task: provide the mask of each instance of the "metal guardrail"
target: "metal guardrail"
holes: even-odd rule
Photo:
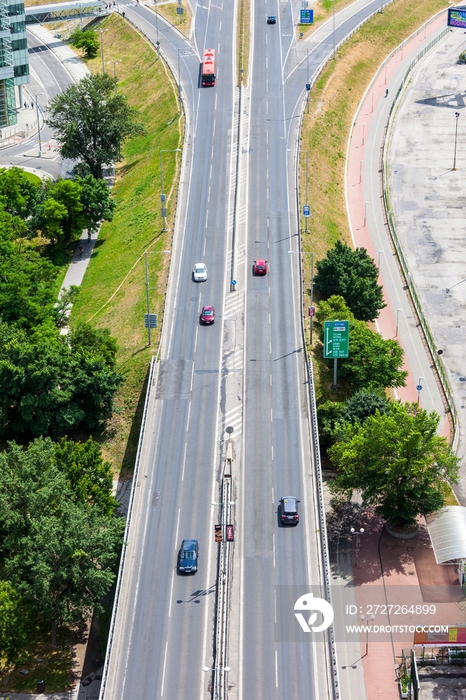
[[[154,372],[157,363],[152,359],[150,366],[148,381],[148,385],[143,412],[139,437],[132,484],[130,496],[125,530],[123,540],[122,550],[117,579],[115,596],[110,625],[107,648],[100,689],[99,700],[103,700],[105,693],[106,683],[108,671],[110,652],[115,632],[115,624],[122,583],[122,577],[126,553],[126,548],[129,536],[129,530],[131,526],[131,517],[135,494],[144,434],[144,429],[146,424],[151,385],[153,380]]]
[[[214,672],[214,682],[213,687],[215,700],[228,700],[227,668],[228,623],[231,573],[231,542],[227,541],[227,525],[231,524],[231,475],[225,473],[222,484],[221,521],[222,540],[220,547],[218,562],[217,579],[216,627]],[[226,463],[231,465],[231,458],[227,457]]]

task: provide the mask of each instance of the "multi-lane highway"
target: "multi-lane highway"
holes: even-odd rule
[[[304,85],[333,47],[332,24],[323,27],[308,50],[295,42],[298,3],[274,2],[253,4],[247,85],[240,96],[236,84],[236,5],[223,1],[196,5],[193,38],[189,42],[143,6],[126,5],[126,16],[154,41],[158,40],[181,86],[187,121],[179,203],[161,353],[152,384],[119,599],[102,694],[104,700],[208,697],[215,677],[214,626],[218,546],[214,542],[214,524],[221,521],[220,489],[226,446],[226,426],[233,427],[233,517],[235,529],[229,620],[228,677],[231,698],[332,698],[326,645],[287,641],[274,622],[282,615],[283,592],[322,583],[321,557],[307,396],[307,376],[301,326],[302,313],[295,169],[299,125]],[[176,571],[177,551],[183,538],[197,538],[200,546],[199,572],[194,576],[179,576]],[[336,22],[335,44],[381,5],[359,3]],[[300,498],[301,520],[297,528],[279,527],[277,502],[286,494]],[[215,88],[199,87],[200,59],[205,47],[216,49],[218,68]],[[215,325],[205,328],[198,323],[202,305],[214,304],[217,313]],[[208,281],[198,284],[192,281],[191,266],[200,261],[207,263]],[[254,278],[251,265],[258,256],[269,260],[269,275]],[[267,13],[277,15],[277,25],[266,25]]]

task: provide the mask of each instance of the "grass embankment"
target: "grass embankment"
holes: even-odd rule
[[[188,2],[184,0],[179,5],[177,0],[173,0],[173,2],[154,2],[153,5],[150,3],[145,3],[148,7],[152,7],[159,14],[165,18],[187,37],[190,36],[192,21],[192,13]],[[177,11],[179,8],[183,9],[183,13],[179,15]]]
[[[116,396],[116,410],[101,440],[105,457],[111,461],[116,473],[132,470],[139,431],[139,413],[144,396],[144,382],[151,357],[158,347],[170,255],[159,252],[172,248],[171,233],[162,233],[160,151],[163,159],[164,190],[167,196],[168,226],[172,229],[176,204],[178,168],[181,154],[172,151],[182,147],[184,125],[169,71],[153,49],[120,17],[112,15],[99,25],[106,30],[103,36],[106,61],[121,60],[116,66],[119,90],[138,111],[147,131],[146,135],[127,142],[124,149],[125,161],[117,166],[113,195],[117,205],[114,220],[103,225],[71,317],[71,325],[81,321],[90,321],[97,326],[109,328],[119,345],[118,365],[126,380]],[[145,255],[146,250],[149,270],[150,312],[159,314],[159,329],[152,329],[152,346],[148,347],[144,318],[146,310]],[[101,56],[86,62],[92,72],[101,70]],[[107,70],[112,75],[114,63],[108,63]]]
[[[305,150],[309,152],[308,183],[308,199],[312,206],[312,217],[308,221],[308,234],[302,233],[303,251],[314,252],[314,262],[324,257],[328,249],[340,238],[351,245],[351,240],[345,201],[344,174],[347,144],[352,121],[363,94],[379,66],[390,52],[427,20],[449,4],[444,0],[420,0],[414,4],[409,0],[396,0],[381,13],[377,14],[357,31],[337,52],[336,60],[328,63],[311,91],[309,113],[304,116],[301,139],[300,186],[304,194],[305,182]],[[329,399],[336,400],[345,398],[346,393],[343,386],[338,394],[329,389],[333,379],[333,370],[323,361],[318,329],[313,336],[314,362],[316,377],[316,398],[318,403]],[[305,286],[304,309],[310,305],[310,287],[311,256],[306,254],[303,258]]]

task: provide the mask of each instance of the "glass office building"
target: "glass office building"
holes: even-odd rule
[[[12,125],[16,123],[15,87],[29,82],[29,70],[24,3],[13,0],[0,0],[0,127]]]

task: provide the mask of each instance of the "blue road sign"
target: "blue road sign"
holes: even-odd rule
[[[312,24],[313,22],[313,10],[305,9],[301,9],[300,12],[300,24]]]
[[[416,389],[418,390],[416,391],[421,391],[423,387],[421,386],[423,385],[417,385]]]
[[[303,217],[310,217],[311,215],[310,210],[310,206],[308,205],[303,205]]]
[[[306,83],[306,90],[309,91],[311,90],[311,85],[310,83]]]

